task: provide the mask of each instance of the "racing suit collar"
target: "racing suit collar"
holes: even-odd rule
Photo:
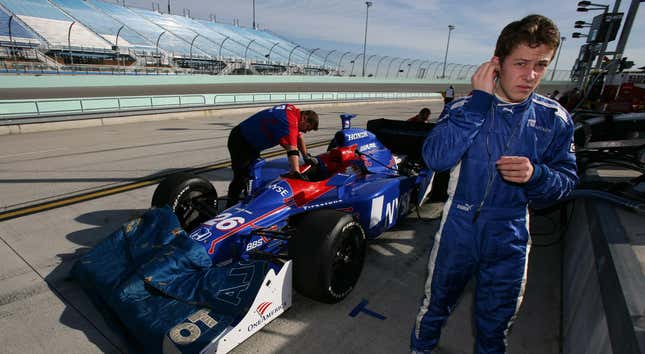
[[[494,98],[493,102],[495,107],[503,107],[516,108],[516,107],[522,110],[527,107],[530,102],[532,101],[535,96],[535,92],[531,92],[531,93],[524,101],[516,103],[511,103],[507,102],[502,99],[496,94],[494,94]]]

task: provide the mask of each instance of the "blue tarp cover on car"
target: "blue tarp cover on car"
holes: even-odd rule
[[[234,324],[242,318],[252,303],[267,271],[267,262],[234,262],[225,266],[215,266],[203,247],[197,242],[187,237],[178,220],[169,207],[149,210],[141,217],[126,224],[101,242],[79,260],[72,269],[72,277],[78,281],[92,300],[107,318],[120,324],[135,341],[136,347],[146,352],[161,352],[163,339],[170,329],[198,310],[206,308],[218,323],[214,331],[220,333],[229,325]]]

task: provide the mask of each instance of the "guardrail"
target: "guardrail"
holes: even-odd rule
[[[439,98],[441,94],[425,92],[294,92],[290,93],[253,93],[229,94],[177,95],[147,96],[115,97],[58,99],[0,101],[0,122],[14,119],[71,114],[80,114],[102,112],[123,112],[137,110],[172,108],[193,108],[229,105],[267,103],[335,101],[374,100],[407,99],[412,98]]]

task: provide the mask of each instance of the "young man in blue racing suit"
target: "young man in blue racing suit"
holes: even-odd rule
[[[438,343],[442,326],[455,305],[467,282],[474,274],[476,281],[475,303],[476,345],[477,353],[502,353],[506,351],[506,335],[521,303],[525,286],[530,245],[528,204],[551,202],[565,197],[577,183],[575,156],[573,148],[573,124],[569,115],[556,101],[534,93],[559,44],[560,34],[553,21],[539,15],[530,15],[505,27],[498,39],[494,57],[480,66],[471,79],[473,91],[471,96],[456,100],[445,108],[436,126],[425,141],[422,154],[428,166],[435,171],[451,170],[447,201],[430,256],[424,298],[419,310],[411,336],[412,352],[430,352]]]

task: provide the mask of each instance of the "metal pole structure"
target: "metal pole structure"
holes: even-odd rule
[[[597,58],[595,69],[598,70],[602,63],[602,59],[606,50],[609,40],[610,33],[613,32],[614,23],[615,22],[611,21],[603,39],[603,42]],[[615,0],[614,8],[612,14],[619,12],[620,0]],[[607,15],[609,6],[607,4],[603,13],[604,14],[603,21],[607,18]]]
[[[368,27],[368,23],[369,7],[373,4],[370,0],[365,2],[366,6],[366,11],[365,32],[364,37],[363,56],[362,77],[366,76],[365,75],[366,63],[365,59],[366,51],[367,31]]]
[[[278,45],[279,45],[279,42],[277,42],[273,44],[269,51],[269,52],[266,57],[267,57],[267,59],[270,63],[270,56],[273,49]]]
[[[11,25],[13,18],[14,14],[9,17],[8,24],[8,31],[9,35],[10,47],[12,61],[16,62],[15,61],[14,52],[15,49],[13,43],[12,34]],[[14,64],[14,69],[15,67],[15,62]]]
[[[551,76],[550,81],[553,81],[554,77],[557,67],[560,54],[562,48],[565,40],[566,40],[566,37],[562,36],[561,39],[561,40],[556,57],[556,61],[555,61],[553,70]]]
[[[615,50],[614,59],[621,59],[635,19],[639,5],[641,1],[637,0],[632,0],[628,12],[627,16],[623,25],[623,29],[619,40]],[[613,65],[611,68],[609,73],[610,75],[615,73],[618,65]]]
[[[382,57],[381,58],[377,63],[375,71],[375,78],[378,74],[378,70],[381,63],[385,58],[388,58],[388,56],[384,56]]]
[[[291,51],[289,55],[288,60],[287,67],[290,66],[290,62],[292,54],[295,50],[296,49],[300,47],[300,45],[296,45]]]
[[[77,22],[73,21],[70,25],[68,31],[68,47],[70,59],[70,65],[73,65],[73,60],[71,48],[71,32],[72,26]]]
[[[336,51],[337,50],[330,50],[332,51],[328,52],[324,59],[323,64],[322,68],[323,67],[324,69],[327,60],[330,54]]]
[[[255,0],[253,0],[252,3],[252,27],[255,31],[256,30],[256,26],[255,11]]]
[[[350,78],[353,74],[353,72],[355,65],[355,61],[362,55],[364,54],[361,53],[357,55],[354,60],[351,61],[352,65],[351,71],[350,72],[350,76],[349,74]]]
[[[405,59],[401,61],[396,74],[397,79],[401,70],[401,68],[404,62],[405,63],[408,59],[409,61],[409,58],[405,58]]]
[[[161,36],[167,31],[162,31],[158,37],[156,43],[156,50],[158,58],[158,67],[162,66],[161,65],[161,57],[159,53],[159,43]]]
[[[168,0],[168,14],[171,14],[171,0]]]
[[[453,25],[449,25],[448,27],[449,31],[446,49],[444,59],[443,70],[441,79],[445,79],[445,73],[447,58],[449,46],[451,31],[455,29],[455,26]]]
[[[396,57],[392,58],[392,59],[388,65],[386,72],[386,79],[389,75],[390,68],[392,64],[396,59],[401,59],[397,57]]]
[[[189,57],[192,62],[192,51],[194,42],[200,35],[201,34],[197,34],[192,40],[190,46],[190,53]]]
[[[221,41],[219,52],[219,57],[221,60],[222,56],[222,50],[224,42],[230,38],[230,36],[226,36],[222,42]]]
[[[339,58],[337,70],[340,75],[340,70],[342,59],[343,59],[345,55],[352,53],[348,51],[344,53],[343,54],[340,58]]]
[[[122,25],[118,30],[116,36],[115,45],[116,49],[118,52],[118,41],[121,30],[123,29],[125,25]],[[117,52],[117,68],[117,70],[120,62],[120,54]]]
[[[365,65],[366,67],[368,66],[371,59],[377,56],[378,55],[375,54],[371,55],[371,56],[367,58]],[[365,56],[364,59],[365,61]]]
[[[412,61],[413,62],[408,63],[408,71],[406,73],[406,78],[408,78],[409,74],[409,73],[411,70],[411,66],[417,61],[419,61],[419,59],[416,59]]]
[[[310,66],[309,65],[310,59],[312,55],[315,51],[319,50],[321,48],[316,48],[312,49],[308,55],[306,63],[306,67]]]
[[[247,45],[245,49],[244,56],[244,60],[246,65],[247,59],[247,53],[249,48],[252,43],[256,41],[255,39],[252,39]]]

